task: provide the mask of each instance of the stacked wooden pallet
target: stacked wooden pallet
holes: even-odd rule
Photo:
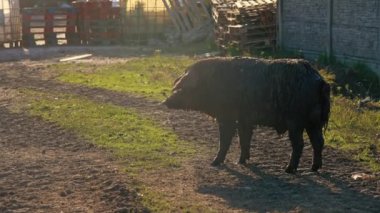
[[[276,37],[276,0],[212,0],[212,14],[215,25],[214,31],[217,43],[220,47],[225,48],[232,46],[245,50],[259,50],[271,48],[275,47]]]
[[[40,44],[49,45],[56,45],[60,43],[73,44],[75,40],[77,34],[75,29],[76,23],[77,14],[75,8],[62,8],[53,7],[49,8],[23,8],[22,13],[22,34],[23,46],[35,46]],[[60,35],[64,35],[63,37]]]

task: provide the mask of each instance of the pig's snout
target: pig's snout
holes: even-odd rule
[[[161,103],[171,109],[181,109],[183,104],[183,98],[180,90],[178,91],[174,91],[173,94],[164,101]]]
[[[164,101],[163,100],[162,105],[164,105],[169,108],[171,109],[175,108],[176,104],[175,105],[176,101],[174,100],[175,98],[173,96],[173,95],[169,97]]]
[[[171,105],[168,97],[167,99],[161,102],[161,105],[163,105],[169,108],[170,108],[170,104]]]

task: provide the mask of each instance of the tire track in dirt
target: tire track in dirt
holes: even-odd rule
[[[371,173],[356,161],[350,160],[349,155],[328,147],[324,152],[324,167],[320,174],[308,173],[311,162],[311,147],[307,140],[298,175],[289,175],[284,173],[283,169],[288,160],[288,153],[290,153],[290,142],[285,138],[278,137],[274,131],[266,128],[258,128],[255,132],[252,147],[250,164],[246,166],[240,166],[233,163],[237,159],[238,149],[236,140],[231,148],[226,164],[218,168],[207,166],[216,152],[217,142],[217,134],[216,124],[208,117],[195,112],[175,111],[168,110],[154,102],[124,94],[101,89],[97,89],[74,85],[60,83],[50,80],[41,80],[38,74],[25,71],[20,79],[7,75],[1,75],[1,82],[11,88],[31,88],[44,91],[54,91],[80,95],[99,102],[105,102],[136,109],[142,114],[153,118],[162,125],[172,129],[183,139],[199,144],[200,151],[191,162],[185,165],[184,173],[160,175],[147,178],[153,183],[159,183],[161,179],[168,179],[161,187],[166,189],[177,199],[184,198],[200,202],[222,211],[253,211],[264,212],[271,211],[344,212],[350,211],[359,212],[377,212],[380,208],[380,179],[378,173],[376,178],[360,181],[355,181],[350,177],[353,172]],[[181,197],[172,193],[173,187],[183,187]]]

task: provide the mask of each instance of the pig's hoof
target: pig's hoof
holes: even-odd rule
[[[286,167],[285,172],[291,174],[295,174],[297,170],[298,169],[296,169],[291,166],[287,166],[287,169]]]
[[[240,164],[245,165],[247,164],[246,159],[238,159],[240,160],[236,163]]]
[[[319,172],[318,171],[321,167],[321,165],[313,164],[311,170],[311,171],[315,172]]]
[[[211,166],[218,166],[224,162],[216,159],[211,163]]]

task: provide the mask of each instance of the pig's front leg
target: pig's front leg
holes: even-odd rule
[[[236,130],[236,122],[233,120],[219,120],[218,118],[220,140],[219,149],[218,153],[211,165],[213,166],[217,166],[224,162],[227,153],[231,143],[233,137],[234,137]]]

